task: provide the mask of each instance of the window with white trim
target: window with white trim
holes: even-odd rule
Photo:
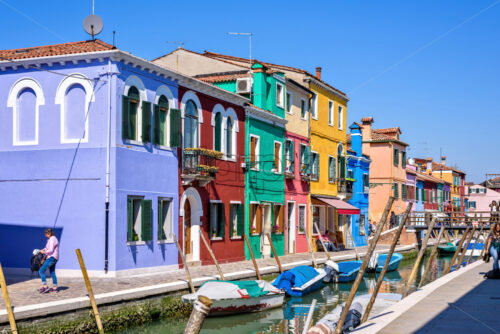
[[[306,205],[302,204],[299,204],[298,209],[298,233],[300,234],[304,234],[306,230]]]
[[[306,119],[307,113],[307,101],[305,99],[301,99],[301,117],[302,119]]]
[[[127,242],[133,242],[148,241],[152,240],[152,200],[146,200],[142,197],[129,196],[127,199]]]
[[[285,172],[290,174],[294,174],[295,173],[294,168],[294,141],[291,139],[285,139],[285,157],[286,161],[285,166]]]
[[[243,216],[243,207],[241,203],[230,203],[230,222],[229,220],[230,226],[229,225],[230,231],[230,237],[233,238],[238,238],[242,237],[243,233],[243,223],[244,225]]]
[[[174,234],[173,225],[173,202],[171,198],[159,198],[158,201],[158,241],[164,241],[173,242],[173,232]]]
[[[226,148],[225,146],[226,154],[227,158],[231,159],[235,158],[236,153],[235,146],[235,136],[236,138],[234,127],[235,129],[235,126],[234,121],[232,117],[228,116],[226,120]]]
[[[282,171],[282,143],[274,141],[274,159],[273,170],[276,172],[281,173]]]
[[[292,114],[292,111],[293,97],[292,93],[287,91],[286,96],[286,111],[291,114]]]
[[[343,108],[340,104],[338,107],[338,129],[341,130],[343,129]]]
[[[311,179],[317,181],[319,180],[319,154],[315,152],[312,152],[311,154],[312,168]]]
[[[251,135],[250,138],[250,159],[249,164],[250,162],[250,168],[258,170],[259,168],[259,161],[260,145],[260,141],[259,137]]]
[[[329,101],[328,103],[328,107],[329,123],[327,123],[331,126],[335,125],[334,124],[334,103],[333,101]]]
[[[312,117],[312,118],[317,120],[318,119],[317,110],[317,94],[313,93],[312,92],[311,101],[310,109]]]
[[[331,156],[328,157],[329,175],[329,183],[334,183],[336,178],[336,161],[335,157]]]
[[[224,239],[225,231],[225,207],[223,203],[217,202],[211,202],[210,205],[210,235],[209,233],[211,239]]]
[[[284,87],[281,83],[277,82],[276,85],[276,103],[278,107],[284,108]]]

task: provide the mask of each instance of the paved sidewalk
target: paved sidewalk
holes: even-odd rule
[[[62,278],[58,280],[61,291],[57,293],[40,294],[36,291],[42,286],[39,278],[30,279],[25,277],[7,277],[8,289],[16,319],[23,319],[79,309],[90,306],[83,278]],[[133,276],[127,277],[91,278],[92,287],[98,304],[105,304],[170,293],[187,289],[188,285],[184,268],[163,273]],[[231,263],[221,264],[221,269],[226,279],[239,279],[256,277],[251,260]],[[201,285],[204,281],[217,278],[218,274],[215,264],[210,266],[189,267],[195,287]],[[300,265],[312,264],[310,253],[302,253],[300,254],[292,254],[280,257],[282,266],[285,270]],[[279,272],[274,258],[256,260],[261,274],[269,274]],[[355,253],[353,249],[344,251],[330,253],[335,261],[355,259]],[[8,322],[2,298],[0,302],[0,323]],[[323,263],[327,260],[324,252],[315,253],[317,263]],[[415,246],[399,246],[398,251],[412,250]],[[361,256],[365,254],[367,247],[362,247],[357,249]],[[377,250],[388,249],[388,246],[378,246]]]

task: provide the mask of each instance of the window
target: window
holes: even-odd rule
[[[301,117],[302,119],[306,119],[307,108],[307,104],[306,100],[302,99],[301,100]]]
[[[168,122],[167,122],[169,110],[169,103],[167,98],[162,94],[159,99],[157,104],[153,106],[153,140],[154,144],[162,146],[167,146],[169,141]]]
[[[469,204],[469,208],[476,208],[476,202],[474,201],[470,201]]]
[[[302,144],[301,143],[300,150],[300,174],[303,175],[309,175],[310,173],[310,164],[311,158],[310,147],[306,145]]]
[[[135,86],[131,86],[128,91],[128,95],[122,97],[122,138],[125,139],[137,141],[141,140],[143,143],[151,142],[151,103],[143,100],[140,110],[139,105],[141,102],[139,92]]]
[[[243,233],[243,208],[241,203],[231,203],[230,206],[230,226],[229,224],[230,232],[230,236],[231,238],[235,238],[242,237]]]
[[[273,223],[273,229],[274,233],[278,234],[282,234],[284,231],[284,216],[283,214],[284,206],[280,204],[274,204],[273,209],[274,209],[273,216],[274,216]]]
[[[402,199],[405,200],[407,199],[407,186],[404,184],[401,185]]]
[[[399,164],[399,151],[396,149],[394,149],[393,152],[393,162],[394,166],[398,166]]]
[[[293,174],[295,173],[294,164],[294,141],[290,139],[286,139],[285,144],[285,160],[286,158],[285,171],[286,173]]]
[[[369,192],[369,175],[366,173],[364,173],[363,176],[363,180],[364,192],[367,193]]]
[[[365,236],[366,234],[365,217],[364,213],[359,216],[359,235],[361,236]]]
[[[312,166],[312,171],[311,178],[316,181],[320,180],[319,179],[319,154],[315,152],[312,152],[311,154]]]
[[[398,185],[399,184],[395,183],[393,185],[393,194],[395,199],[398,199],[399,197],[399,190]]]
[[[191,99],[186,104],[185,110],[184,127],[184,148],[193,148],[198,147],[198,112],[197,108],[195,104]]]
[[[281,155],[282,157],[282,144],[279,142],[274,142],[274,171],[280,173],[282,172],[282,168],[281,164],[282,160]]]
[[[343,129],[343,107],[339,105],[338,108],[338,129],[341,130]]]
[[[254,136],[251,135],[250,140],[251,147],[250,148],[250,168],[257,169],[258,171],[259,167],[259,143],[260,141],[258,137]]]
[[[320,212],[320,207],[318,206],[314,206],[313,204],[312,209],[313,236],[318,234],[318,232],[324,231],[324,222],[321,221]],[[317,231],[316,228],[317,226],[320,230],[321,231]],[[316,233],[314,232],[315,230],[316,232]]]
[[[333,101],[329,101],[328,103],[328,107],[329,123],[327,123],[331,126],[335,125],[334,124],[334,103]]]
[[[158,201],[158,241],[166,241],[173,242],[173,232],[174,234],[173,225],[173,204],[172,199],[159,198]]]
[[[404,151],[401,152],[402,156],[401,158],[402,162],[402,167],[405,168],[406,168],[406,152]]]
[[[152,201],[137,197],[127,197],[127,242],[133,242],[148,241],[152,240]]]
[[[222,132],[222,115],[219,111],[215,116],[215,120],[214,137],[214,150],[220,152],[221,150],[221,146],[222,138],[221,140]]]
[[[263,233],[262,232],[262,207],[258,204],[251,203],[249,207],[250,211],[249,215],[251,224],[250,233],[254,235]]]
[[[353,171],[348,169],[347,174],[347,178],[352,179],[354,179],[354,176]]]
[[[422,200],[425,204],[427,201],[427,191],[424,189],[422,189]]]
[[[306,229],[306,205],[302,204],[300,204],[298,208],[298,233],[300,234],[304,234]]]
[[[335,182],[336,174],[336,162],[335,157],[329,156],[328,164],[329,168],[329,181],[330,183],[334,183]]]
[[[233,135],[234,131],[234,122],[232,118],[231,117],[227,117],[226,126],[226,156],[231,159],[235,157],[235,148],[233,143],[234,141]]]
[[[419,198],[420,196],[419,195],[420,189],[417,188],[416,191],[416,201],[417,201],[421,200]]]
[[[284,106],[284,87],[282,84],[277,82],[276,85],[276,100],[277,106],[283,108]]]
[[[291,114],[292,112],[293,96],[291,92],[287,92],[286,95],[286,111]]]
[[[314,93],[312,93],[310,109],[311,110],[312,118],[317,120],[317,95]]]
[[[345,179],[345,173],[346,163],[342,144],[339,144],[337,150],[338,159],[337,157],[338,168],[338,178]]]
[[[211,202],[210,205],[210,235],[209,233],[211,239],[224,239],[225,229],[225,211],[224,204],[217,202],[218,203]]]

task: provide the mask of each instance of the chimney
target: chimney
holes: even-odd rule
[[[446,156],[441,156],[441,163],[444,167],[446,164]]]
[[[426,173],[430,175],[432,174],[432,158],[426,158]]]
[[[372,124],[374,121],[372,117],[363,117],[361,120],[363,126],[362,129],[362,137],[363,141],[370,141],[372,138]]]
[[[321,74],[322,68],[320,67],[316,67],[316,77],[319,79],[321,79]]]

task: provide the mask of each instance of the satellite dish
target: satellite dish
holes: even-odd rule
[[[103,29],[103,25],[102,21],[100,17],[96,15],[90,15],[86,17],[84,21],[83,26],[86,32],[92,36],[92,39],[94,39],[94,35],[98,35],[102,30]]]

